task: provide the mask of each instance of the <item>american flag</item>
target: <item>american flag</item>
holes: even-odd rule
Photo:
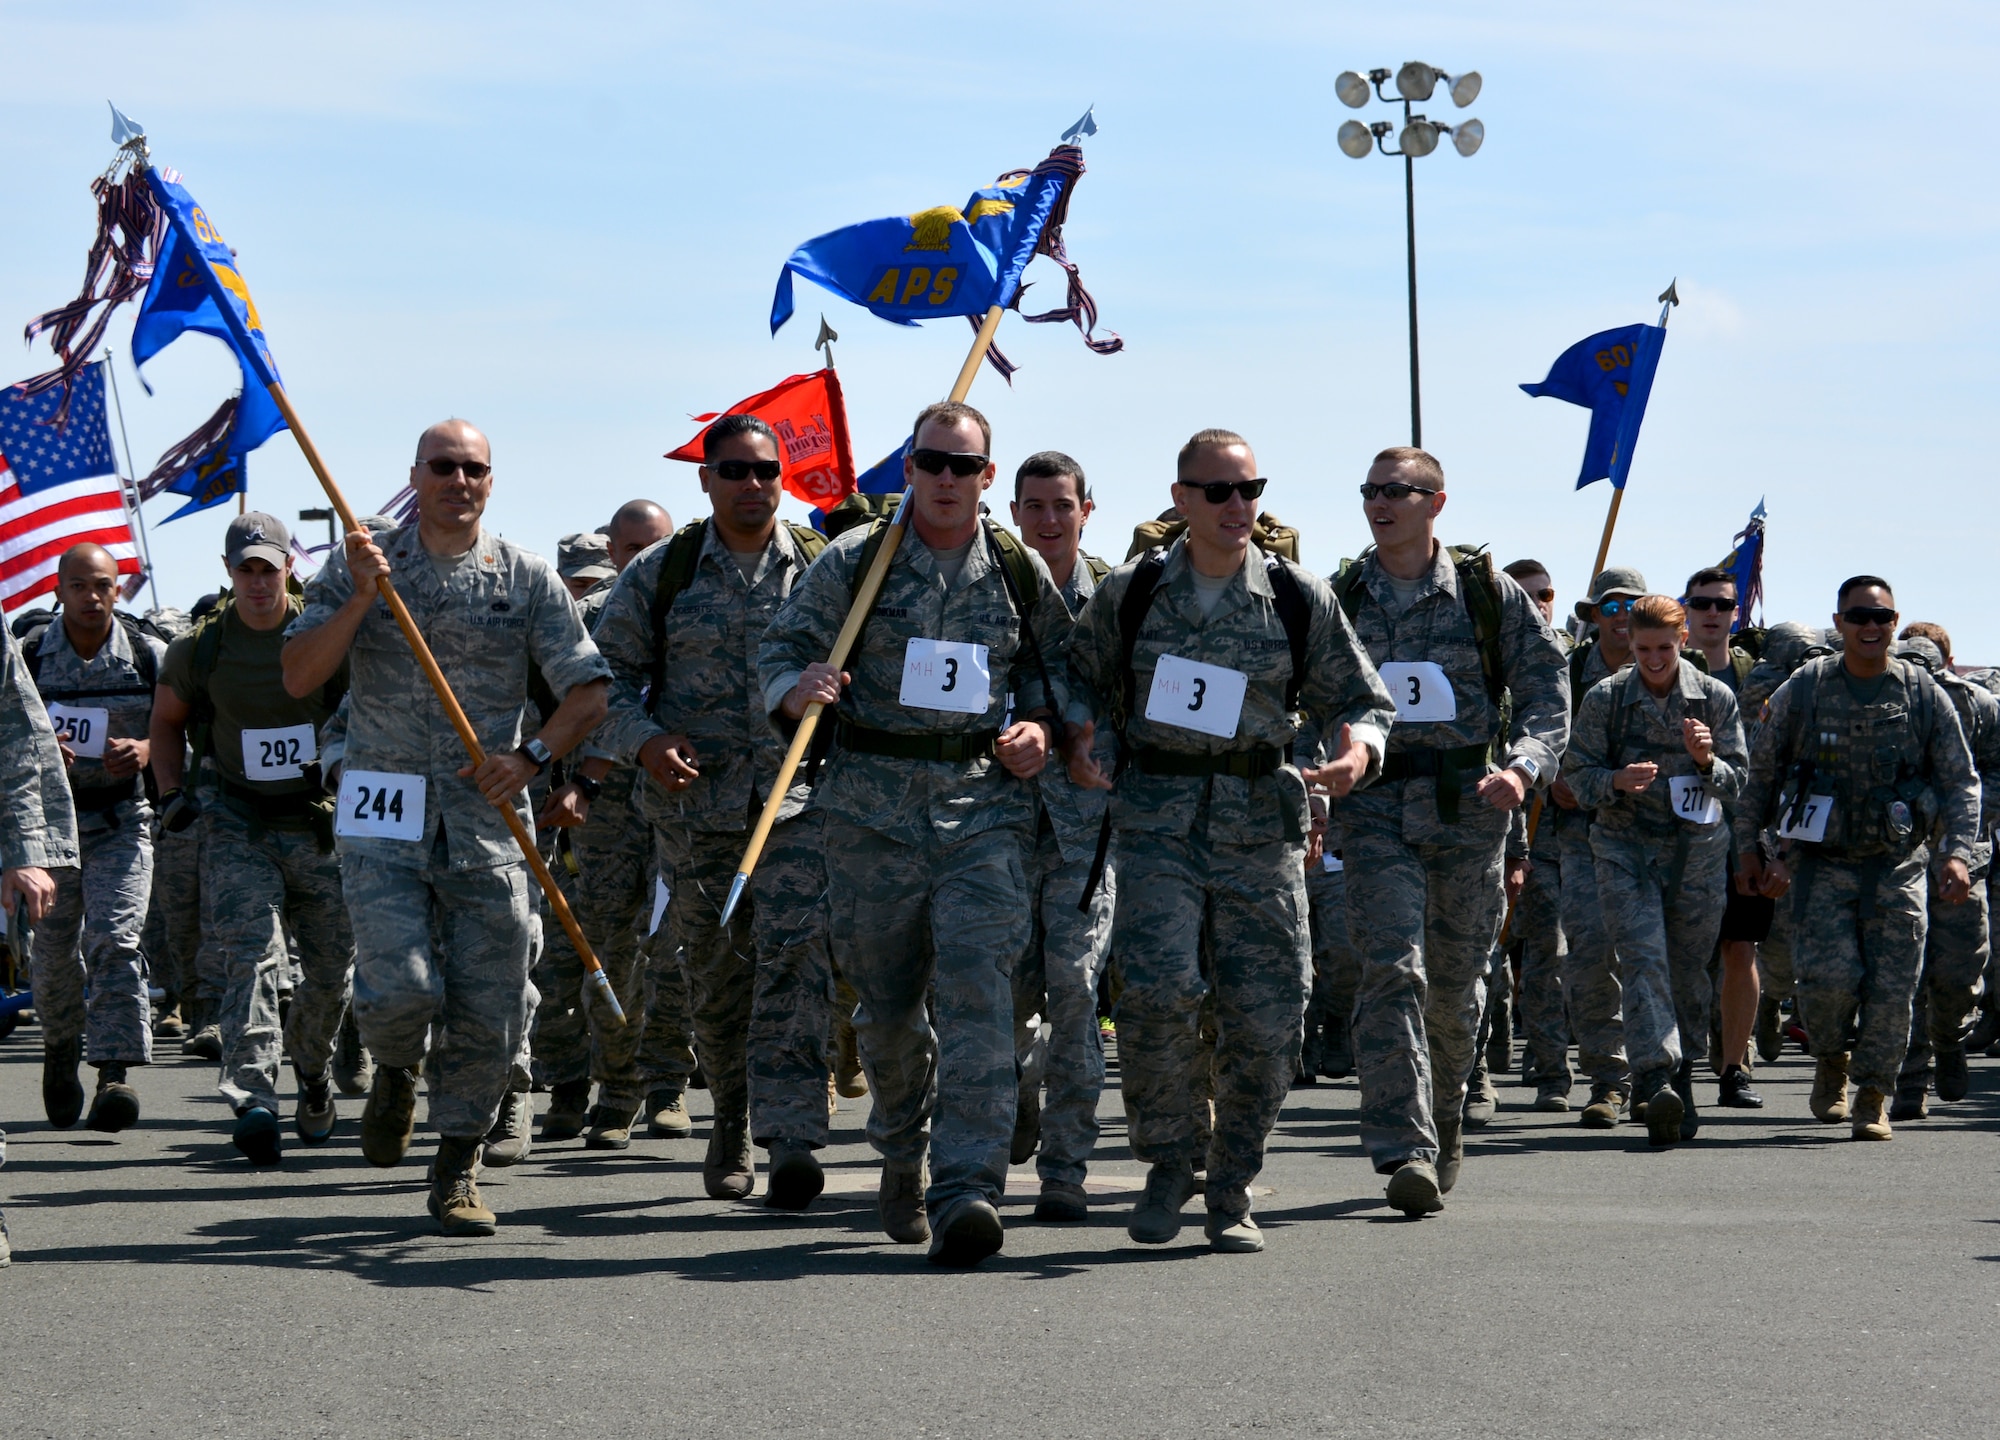
[[[120,574],[138,576],[143,568],[126,511],[106,418],[104,363],[88,366],[72,383],[29,398],[15,385],[0,391],[0,608],[10,612],[55,589],[57,564],[62,554],[77,543],[92,542],[104,546],[117,561]],[[59,427],[48,422],[68,399],[68,421]]]

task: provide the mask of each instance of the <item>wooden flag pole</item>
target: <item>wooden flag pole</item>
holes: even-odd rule
[[[622,1026],[628,1021],[609,980],[512,802],[499,807],[519,848],[584,965],[586,980]],[[475,732],[410,613],[388,576],[378,579],[378,589],[476,768],[488,758]],[[267,389],[340,519],[345,534],[362,527],[303,426],[281,384],[271,383]]]
[[[1622,502],[1624,491],[1622,487],[1614,487],[1595,562],[1586,582],[1586,595],[1590,594],[1594,588],[1597,576],[1602,573],[1607,560],[1613,532]]]
[[[721,924],[728,925],[750,880],[796,773],[814,737],[825,705],[814,701],[803,715],[751,836],[721,912]],[[907,525],[913,501],[913,487],[904,492],[871,565],[855,593],[854,601],[827,660],[837,673],[844,666],[863,623],[872,608]],[[998,304],[990,306],[947,398],[953,402],[963,402],[992,344],[1005,308]]]

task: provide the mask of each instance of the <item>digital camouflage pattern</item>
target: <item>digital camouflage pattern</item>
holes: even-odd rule
[[[1488,689],[1476,629],[1452,556],[1440,545],[1430,573],[1409,607],[1402,609],[1377,556],[1363,562],[1355,630],[1372,663],[1428,661],[1442,668],[1456,703],[1452,721],[1398,722],[1389,735],[1389,754],[1491,745],[1489,764],[1464,764],[1455,823],[1440,816],[1436,778],[1419,776],[1373,785],[1334,803],[1333,820],[1348,876],[1346,891],[1350,935],[1363,964],[1353,1036],[1362,1097],[1362,1140],[1377,1170],[1385,1173],[1404,1160],[1437,1158],[1436,1114],[1457,1115],[1475,1059],[1485,977],[1504,913],[1503,858],[1511,817],[1477,799],[1473,788],[1498,765],[1529,761],[1543,783],[1552,778],[1566,743],[1570,711],[1566,657],[1540,611],[1510,576],[1494,572],[1500,607],[1498,654],[1510,702],[1505,722]]]
[[[1262,1166],[1264,1145],[1297,1069],[1311,968],[1303,862],[1309,819],[1306,786],[1290,761],[1265,777],[1154,775],[1128,764],[1110,797],[1119,891],[1111,945],[1123,984],[1119,1007],[1121,1075],[1135,1156],[1151,1163],[1192,1163],[1198,1144],[1193,1092],[1199,1061],[1198,1014],[1211,1000],[1217,1025],[1213,1075],[1216,1122],[1208,1147],[1208,1207],[1233,1216],[1248,1212],[1248,1184]],[[1118,737],[1121,745],[1204,755],[1296,744],[1306,724],[1305,745],[1347,728],[1368,753],[1368,777],[1375,775],[1393,716],[1389,697],[1325,581],[1300,569],[1293,572],[1308,607],[1305,668],[1295,711],[1285,703],[1293,658],[1266,564],[1254,551],[1205,617],[1182,538],[1170,547],[1132,652],[1134,706]],[[1244,673],[1247,686],[1235,734],[1226,739],[1144,718],[1145,700],[1161,657],[1167,654]],[[1109,573],[1080,616],[1069,653],[1079,699],[1100,716],[1109,716],[1123,680],[1119,608],[1138,566],[1130,562]]]
[[[1634,665],[1592,687],[1578,714],[1561,770],[1582,807],[1594,813],[1590,836],[1601,904],[1620,965],[1624,1038],[1637,1104],[1668,1083],[1688,1047],[1704,1045],[1708,1034],[1712,987],[1708,972],[1725,904],[1730,833],[1722,818],[1700,825],[1676,814],[1670,785],[1675,776],[1703,779],[1710,797],[1724,805],[1741,792],[1748,759],[1735,696],[1729,685],[1682,659],[1673,688],[1662,701],[1649,694]],[[1713,735],[1714,759],[1705,774],[1686,749],[1682,726],[1688,717],[1706,724]],[[1659,772],[1644,791],[1619,792],[1612,783],[1623,765],[1654,763]]]
[[[663,868],[676,876],[666,922],[680,951],[695,1042],[717,1116],[749,1125],[756,1140],[825,1144],[831,963],[826,948],[818,818],[800,815],[809,792],[802,776],[789,790],[743,902],[725,931],[719,917],[751,829],[782,764],[786,745],[766,713],[758,669],[759,641],[807,570],[807,560],[787,526],[779,525],[747,578],[712,521],[706,523],[695,571],[666,614],[661,637],[653,634],[652,613],[668,549],[661,543],[634,560],[615,585],[593,630],[615,675],[611,713],[596,742],[633,763],[646,742],[657,735],[684,734],[694,743],[700,778],[674,793],[646,774],[639,783]],[[753,1031],[778,1047],[750,1073]],[[658,646],[664,646],[664,681],[658,695],[648,691]]]
[[[484,530],[447,582],[439,577],[412,524],[375,537],[391,566],[393,581],[488,755],[508,753],[521,743],[530,664],[538,668],[559,701],[574,686],[609,676],[609,668],[594,648],[568,593],[545,559]],[[524,864],[504,818],[458,770],[466,763],[464,748],[383,600],[377,599],[356,634],[349,656],[351,697],[346,725],[345,768],[427,776],[425,825],[421,841],[341,837],[341,853],[364,853],[394,863],[427,868],[442,831],[448,865],[454,870]],[[306,610],[287,627],[288,638],[326,623],[354,592],[344,552],[336,550],[306,588]],[[533,826],[524,796],[513,803],[524,824]]]
[[[1950,701],[1924,669],[1894,658],[1873,702],[1856,693],[1837,654],[1802,665],[1770,698],[1734,823],[1738,853],[1753,849],[1763,828],[1777,822],[1803,757],[1815,760],[1812,792],[1833,797],[1823,842],[1795,842],[1795,879],[1790,892],[1797,1002],[1816,1055],[1839,1054],[1860,1012],[1849,1071],[1855,1084],[1892,1092],[1907,1046],[1926,929],[1927,839],[1937,826],[1936,855],[1970,861],[1977,836],[1980,798],[1972,757]],[[1899,803],[1912,823],[1901,834]]]
[[[1552,807],[1560,874],[1560,918],[1565,947],[1561,976],[1571,1032],[1576,1042],[1579,1066],[1595,1090],[1624,1089],[1630,1081],[1623,1036],[1622,989],[1611,930],[1599,896],[1594,854],[1588,838],[1592,815],[1587,810]],[[1611,674],[1599,644],[1587,645],[1580,677],[1583,694],[1573,697],[1578,707],[1593,687]],[[1565,1057],[1563,1079],[1570,1075]]]
[[[204,810],[205,835],[199,852],[205,871],[202,890],[211,895],[212,939],[226,967],[226,989],[219,1013],[224,1056],[218,1090],[237,1113],[252,1105],[278,1112],[279,1063],[288,1057],[299,1075],[325,1074],[350,997],[354,945],[336,856],[321,851],[316,835],[306,826],[253,825],[227,803],[214,803]],[[295,988],[287,981],[292,962],[286,942],[287,929],[297,942],[300,978]],[[280,990],[292,992],[288,1018],[281,1019]]]
[[[0,629],[0,740],[0,868],[31,866],[48,869],[77,865],[78,855],[75,812],[60,752],[42,700],[27,669],[18,642],[5,624]]]
[[[136,776],[114,781],[99,760],[78,756],[68,767],[69,789],[77,799],[76,820],[80,864],[51,871],[57,889],[53,907],[33,933],[33,990],[46,1044],[84,1036],[91,1063],[147,1064],[151,1057],[151,1011],[146,963],[139,944],[150,896],[152,867],[151,810]],[[153,693],[144,684],[125,625],[115,621],[105,642],[88,662],[75,652],[59,615],[41,634],[38,688],[43,702],[58,701],[107,710],[106,739],[144,739],[148,734]],[[166,647],[141,632],[139,641],[151,648],[156,666]],[[104,798],[128,795],[103,809]]]

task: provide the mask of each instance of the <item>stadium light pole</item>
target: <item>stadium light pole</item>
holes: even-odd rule
[[[1469,157],[1479,149],[1484,137],[1483,123],[1472,117],[1452,126],[1412,112],[1412,104],[1429,100],[1440,82],[1444,82],[1455,105],[1463,109],[1476,99],[1483,83],[1478,72],[1468,71],[1454,77],[1424,62],[1410,61],[1393,73],[1397,95],[1384,94],[1382,87],[1393,78],[1387,68],[1370,69],[1365,77],[1353,71],[1344,71],[1335,79],[1336,96],[1346,105],[1357,110],[1373,99],[1403,106],[1403,121],[1396,150],[1387,147],[1386,138],[1395,127],[1391,121],[1344,121],[1336,138],[1342,153],[1359,160],[1373,151],[1405,160],[1411,426],[1412,445],[1422,447],[1414,198],[1414,160],[1433,153],[1441,135],[1449,135],[1458,154]]]

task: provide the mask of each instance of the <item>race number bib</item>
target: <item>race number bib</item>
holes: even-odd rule
[[[1808,795],[1794,818],[1793,807],[1787,803],[1780,812],[1780,822],[1777,834],[1782,838],[1815,843],[1823,842],[1834,799],[1828,795]]]
[[[1670,801],[1674,814],[1682,820],[1695,825],[1708,826],[1718,823],[1722,814],[1720,802],[1709,794],[1705,780],[1699,776],[1674,776],[1669,778]]]
[[[303,778],[305,766],[317,763],[316,728],[308,722],[294,726],[244,730],[242,734],[243,766],[246,778],[251,781],[283,781]]]
[[[1329,853],[1322,853],[1322,869],[1324,873],[1340,873],[1344,869],[1342,857]]]
[[[102,759],[108,730],[108,710],[104,708],[74,707],[52,701],[46,708],[57,739],[66,746],[79,758]]]
[[[910,637],[907,644],[899,702],[906,707],[982,716],[989,709],[991,694],[988,650],[985,645]]]
[[[413,842],[423,839],[427,778],[416,775],[350,770],[344,771],[336,816],[336,834],[349,837],[386,839]]]
[[[1226,739],[1234,738],[1247,688],[1246,673],[1163,653],[1156,667],[1144,715],[1149,721]]]
[[[1432,661],[1387,662],[1377,668],[1395,703],[1399,720],[1414,722],[1452,722],[1458,717],[1455,693],[1442,667]]]

